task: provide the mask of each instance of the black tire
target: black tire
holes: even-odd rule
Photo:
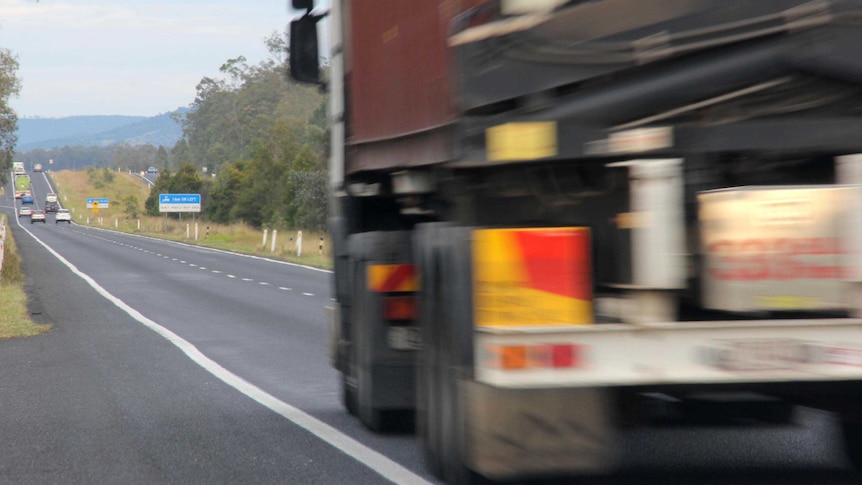
[[[348,401],[351,386],[345,381],[345,399],[344,404],[349,413],[356,415],[367,428],[376,433],[383,431],[387,428],[386,414],[382,410],[374,408],[371,404],[373,390],[370,383],[360,376],[360,363],[364,358],[363,350],[366,345],[365,341],[367,330],[364,326],[367,319],[366,310],[368,293],[365,282],[366,278],[366,261],[357,261],[352,272],[353,282],[353,288],[351,302],[351,323],[352,327],[351,334],[352,344],[348,353],[348,361],[346,365],[349,375],[353,377],[355,385],[351,399],[356,403],[352,412],[348,406],[353,407],[353,402]]]
[[[342,403],[347,411],[350,415],[357,416],[358,410],[358,399],[356,393],[356,388],[348,383],[348,379],[345,373],[342,373]]]
[[[420,413],[417,428],[422,441],[426,465],[434,475],[451,484],[473,484],[480,479],[466,467],[463,460],[466,455],[466,426],[459,381],[464,370],[472,360],[472,331],[469,295],[462,292],[470,275],[463,270],[471,265],[465,260],[467,244],[464,229],[451,227],[441,224],[430,224],[417,235],[417,252],[422,258],[422,293],[420,301],[423,341],[419,370],[417,402]]]
[[[853,421],[842,420],[841,425],[841,434],[843,438],[843,442],[846,455],[851,464],[857,472],[862,472],[862,423]]]
[[[439,366],[436,361],[436,353],[429,350],[440,345],[436,340],[438,334],[433,327],[433,322],[438,320],[437,311],[439,298],[436,283],[439,279],[434,254],[433,225],[424,225],[418,227],[414,234],[413,248],[417,263],[421,269],[420,274],[421,280],[419,299],[419,317],[422,330],[422,346],[417,367],[416,414],[416,431],[421,443],[425,465],[431,474],[438,478],[443,478],[443,470],[440,462],[439,451],[441,447],[439,433],[440,427],[439,404],[433,402],[439,397]]]

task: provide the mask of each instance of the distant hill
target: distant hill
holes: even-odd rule
[[[133,145],[151,144],[171,147],[182,137],[182,129],[172,118],[172,113],[165,113],[153,117],[133,116],[76,116],[60,118],[24,118],[18,120],[18,142],[15,151],[22,153],[35,149],[49,149],[67,146],[106,146],[124,142]],[[180,108],[173,113],[183,113],[188,109]]]

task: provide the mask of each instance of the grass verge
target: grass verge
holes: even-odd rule
[[[196,245],[260,256],[326,269],[332,269],[331,244],[328,234],[304,231],[301,240],[301,251],[298,251],[299,231],[278,229],[273,243],[273,230],[263,231],[241,223],[229,225],[214,224],[191,214],[183,214],[181,219],[148,216],[143,214],[144,202],[149,194],[149,186],[138,176],[123,172],[113,172],[109,180],[104,179],[104,170],[94,172],[65,170],[50,173],[63,207],[71,209],[75,223],[189,243]],[[102,208],[95,211],[86,207],[86,198],[109,198],[110,204],[107,209]],[[139,213],[132,217],[128,208],[130,197],[134,197],[134,205]]]
[[[32,336],[47,332],[52,327],[49,325],[36,324],[30,317],[27,307],[27,297],[23,287],[23,274],[21,268],[21,264],[11,232],[7,230],[3,250],[4,255],[0,277],[0,292],[3,296],[0,300],[0,339]],[[5,224],[5,216],[0,215],[1,222]]]

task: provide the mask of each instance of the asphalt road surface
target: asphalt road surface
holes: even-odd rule
[[[417,440],[410,434],[374,435],[341,409],[338,376],[329,366],[325,350],[325,306],[330,300],[329,273],[304,267],[78,225],[55,224],[51,213],[45,225],[14,217],[16,201],[7,195],[1,201],[23,260],[31,311],[35,320],[54,325],[46,335],[0,342],[0,483],[317,483],[326,484],[437,483],[424,469]],[[856,483],[837,444],[835,419],[826,413],[801,408],[793,424],[755,428],[633,429],[623,434],[622,471],[608,477],[587,478],[577,483]],[[37,205],[50,190],[42,174],[32,174]],[[558,478],[541,483],[572,483]]]

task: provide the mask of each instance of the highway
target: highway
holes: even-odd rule
[[[37,321],[54,325],[46,335],[0,342],[0,483],[318,483],[322,484],[439,483],[425,471],[417,439],[409,434],[376,435],[367,431],[341,408],[338,375],[330,368],[325,349],[325,305],[331,301],[329,273],[322,270],[74,224],[55,224],[51,213],[46,224],[17,223],[14,210],[17,201],[7,194],[0,201],[22,257],[31,312]],[[747,429],[634,429],[623,434],[622,471],[614,476],[585,479],[588,483],[856,483],[835,443],[835,421],[829,414],[801,409],[795,424]],[[35,202],[41,207],[49,189],[45,176],[32,174]]]

